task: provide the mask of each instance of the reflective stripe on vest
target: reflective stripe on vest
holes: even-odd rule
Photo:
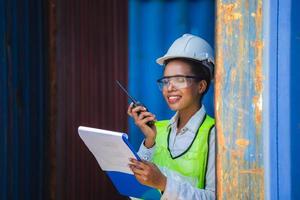
[[[203,120],[193,141],[187,150],[182,154],[174,158],[172,156],[169,150],[168,146],[168,142],[170,133],[169,127],[169,120],[165,120],[156,122],[155,124],[157,131],[156,139],[155,150],[152,160],[156,165],[170,169],[175,171],[191,180],[192,184],[198,188],[203,189],[205,185],[206,167],[207,169],[209,135],[210,131],[214,125],[215,122],[214,119],[206,115]]]

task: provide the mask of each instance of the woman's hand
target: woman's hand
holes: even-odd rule
[[[166,176],[164,176],[156,165],[150,162],[146,161],[139,161],[135,159],[131,158],[130,161],[131,162],[129,165],[130,168],[134,174],[136,178],[141,184],[156,188],[162,191],[164,191],[166,186],[166,182],[167,180]]]
[[[147,111],[145,107],[139,106],[133,108],[133,103],[131,103],[128,108],[128,112],[127,110],[128,115],[132,117],[133,118],[135,123],[141,130],[145,136],[145,141],[144,145],[148,148],[151,148],[155,143],[156,132],[156,128],[155,125],[150,125],[152,126],[147,125],[147,123],[152,121],[156,121],[155,115]]]

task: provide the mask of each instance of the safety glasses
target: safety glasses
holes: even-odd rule
[[[157,80],[158,85],[160,90],[164,90],[162,89],[167,88],[170,86],[171,83],[176,89],[178,89],[186,88],[192,85],[193,80],[201,80],[201,78],[196,76],[182,75],[177,75],[173,76],[166,76],[161,78]]]

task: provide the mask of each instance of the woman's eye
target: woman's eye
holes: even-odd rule
[[[177,77],[177,80],[176,81],[180,83],[181,83],[185,82],[185,78],[183,77]]]
[[[163,79],[162,82],[164,84],[168,84],[169,82],[169,80],[167,79]]]

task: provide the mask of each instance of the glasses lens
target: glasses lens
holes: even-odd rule
[[[176,87],[177,89],[181,89],[187,87],[188,87],[188,78],[184,77],[172,77],[172,80],[171,81],[175,88]]]
[[[163,90],[164,86],[164,85],[161,81],[157,81],[158,86],[160,90]]]
[[[169,79],[167,78],[162,78],[158,80],[157,79],[157,83],[160,90],[163,90],[165,88],[163,87],[168,87],[169,83]]]
[[[188,87],[192,84],[192,80],[195,79],[199,79],[199,77],[191,76],[178,75],[176,76],[168,77],[164,77],[160,79],[157,80],[158,85],[160,90],[162,90],[170,86],[170,84],[177,89],[180,89]]]

